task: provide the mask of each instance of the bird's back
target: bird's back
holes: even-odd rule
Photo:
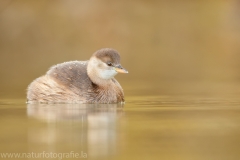
[[[91,81],[87,74],[87,65],[88,61],[69,61],[71,62],[67,62],[56,65],[50,68],[46,75],[50,76],[52,78],[58,83],[62,85],[66,86],[66,88],[72,89],[76,88],[79,90],[75,92],[81,95],[81,92],[87,89],[91,86]]]
[[[88,61],[71,61],[59,64],[58,64],[50,68],[46,75],[36,79],[29,85],[28,89],[27,98],[29,103],[39,102],[42,103],[52,103],[50,102],[57,103],[82,103],[86,102],[86,93],[92,85],[92,83],[87,74],[87,67]]]

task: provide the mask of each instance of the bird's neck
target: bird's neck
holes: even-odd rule
[[[101,71],[99,70],[97,64],[99,63],[95,62],[98,60],[95,58],[91,58],[88,63],[87,68],[87,73],[92,82],[100,87],[106,87],[110,85],[112,83],[112,79],[110,78],[111,79],[106,79],[100,78],[100,75],[99,75]]]

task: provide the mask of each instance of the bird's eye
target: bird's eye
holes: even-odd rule
[[[112,63],[111,62],[107,62],[108,67],[109,66],[112,66]]]

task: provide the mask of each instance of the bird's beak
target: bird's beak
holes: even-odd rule
[[[119,73],[127,73],[129,72],[120,65],[116,65],[118,66],[115,66],[115,71],[117,71]]]

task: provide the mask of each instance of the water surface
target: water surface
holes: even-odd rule
[[[126,97],[127,101],[125,105],[107,104],[109,105],[63,104],[48,105],[44,104],[32,105],[25,104],[25,99],[1,99],[0,104],[0,124],[1,128],[0,139],[0,147],[1,153],[61,153],[78,153],[81,155],[86,154],[88,159],[143,159],[194,160],[213,159],[222,160],[239,159],[240,155],[239,149],[240,147],[240,101],[237,94],[221,95],[217,94],[212,96],[193,93],[191,95],[187,94],[174,94],[144,95],[130,96]],[[35,159],[31,157],[27,159]]]

